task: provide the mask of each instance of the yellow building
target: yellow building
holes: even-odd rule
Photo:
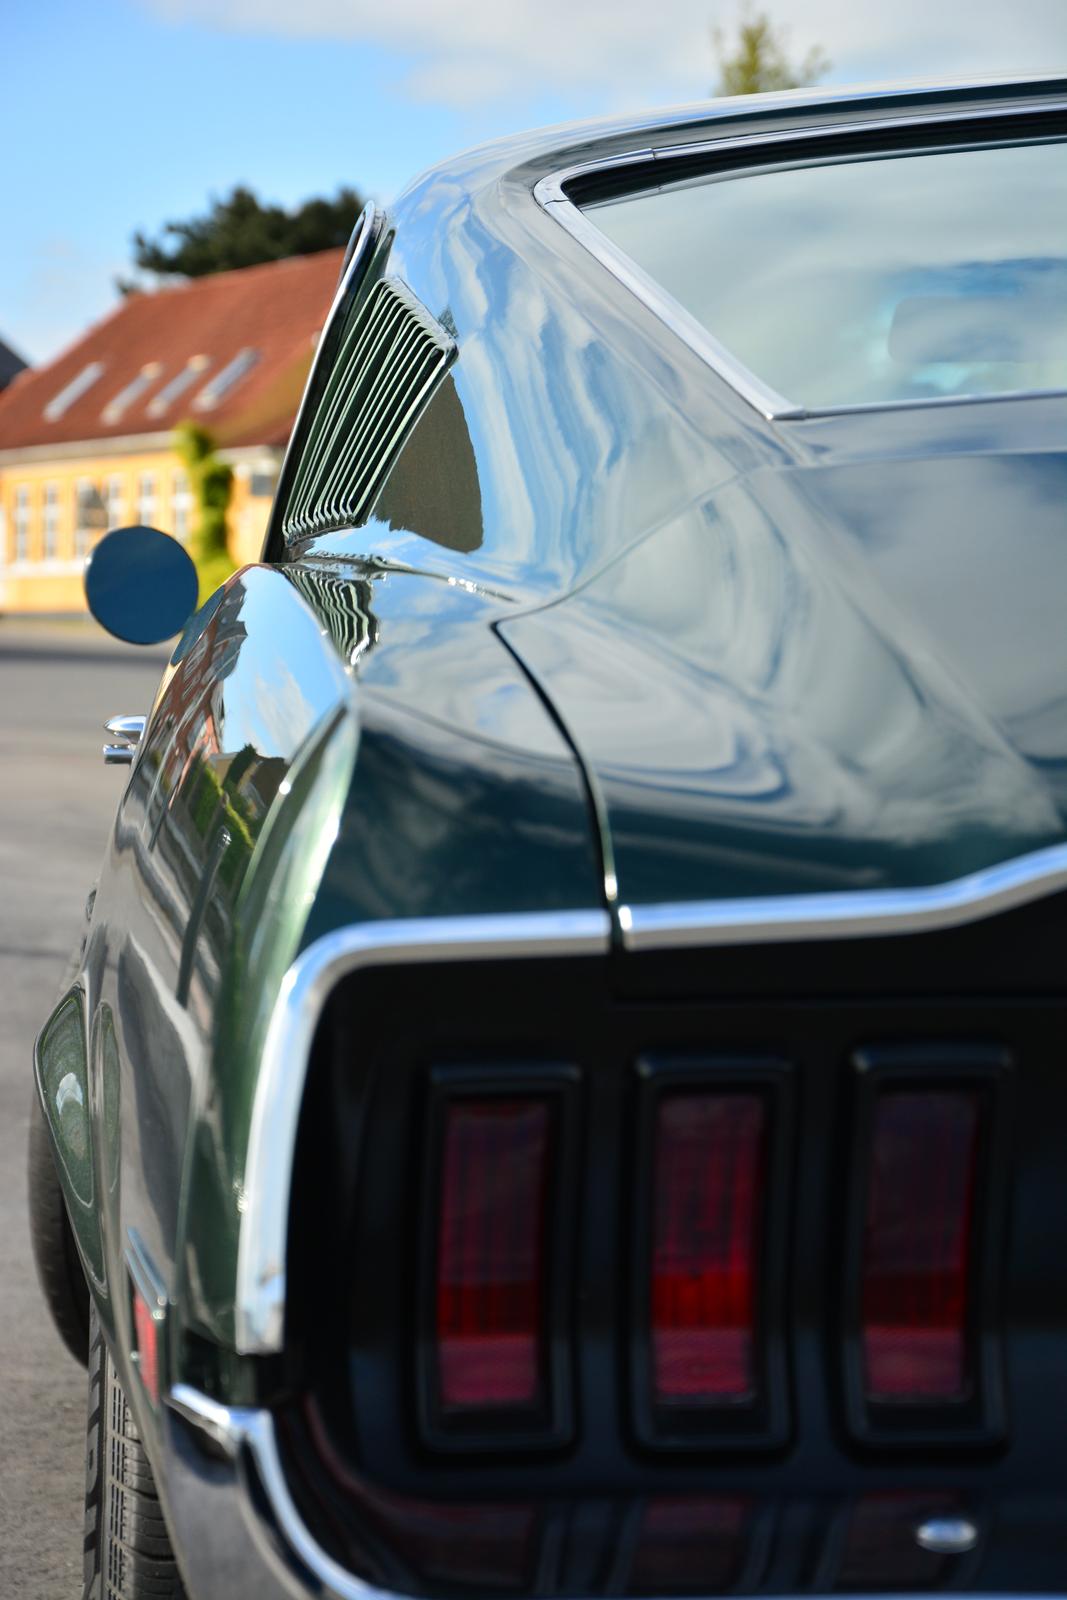
[[[0,396],[0,613],[65,613],[85,610],[81,578],[85,557],[104,530],[138,521],[187,539],[198,514],[188,479],[172,441],[175,425],[191,419],[211,433],[219,456],[234,467],[234,488],[228,518],[230,552],[237,566],[259,558],[276,477],[317,339],[338,277],[343,252],[332,250],[192,281],[180,287],[130,296],[55,361],[20,374]]]

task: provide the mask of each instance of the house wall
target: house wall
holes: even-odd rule
[[[0,465],[0,614],[78,613],[86,610],[82,581],[85,557],[109,526],[146,522],[186,541],[195,524],[196,508],[182,463],[174,451],[166,448],[93,455],[76,446],[77,453],[63,457],[29,452],[20,460],[7,453]],[[237,567],[260,559],[279,452],[242,450],[225,453],[234,468],[233,492],[228,519],[230,553]],[[96,491],[94,504],[86,491]]]

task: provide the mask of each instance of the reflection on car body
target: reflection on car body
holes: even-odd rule
[[[78,974],[37,1043],[38,1085],[95,1310],[91,1397],[104,1385],[137,1425],[189,1595],[633,1595],[895,1591],[1062,1592],[1067,1588],[1067,1275],[1055,1220],[1064,1210],[1067,851],[1067,459],[1065,83],[1037,83],[728,101],[690,113],[526,136],[438,168],[357,228],[288,451],[264,553],[187,621],[129,771]],[[90,1491],[89,1578],[113,1550],[102,1511],[124,1487]]]

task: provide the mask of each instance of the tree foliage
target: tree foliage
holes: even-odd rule
[[[250,188],[237,185],[227,197],[213,200],[206,215],[164,224],[161,235],[154,240],[139,231],[133,237],[134,262],[139,269],[155,274],[197,277],[346,245],[364,203],[355,190],[341,187],[333,199],[313,198],[288,211],[281,207],[262,203]]]
[[[197,569],[199,580],[198,604],[202,604],[225,580],[235,568],[229,553],[227,515],[232,493],[233,469],[218,459],[210,433],[192,422],[179,424],[174,433],[175,448],[186,469],[195,502],[195,515],[189,541],[189,552]]]
[[[829,70],[831,64],[819,48],[815,47],[800,61],[793,66],[788,58],[784,33],[775,27],[767,12],[753,11],[750,0],[745,1],[738,20],[736,41],[730,41],[720,26],[712,29],[713,44],[720,68],[720,77],[714,92],[718,95],[731,96],[792,89],[813,84]]]

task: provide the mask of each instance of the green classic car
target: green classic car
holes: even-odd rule
[[[357,226],[287,455],[263,556],[197,609],[181,549],[153,530],[120,530],[94,553],[87,582],[96,615],[126,639],[181,636],[149,714],[116,718],[109,755],[129,772],[76,968],[37,1043],[34,1215],[44,1283],[61,1328],[90,1359],[86,1595],[244,1599],[914,1591],[1067,1593],[1067,155],[1067,81],[759,98],[524,136],[442,165]]]

